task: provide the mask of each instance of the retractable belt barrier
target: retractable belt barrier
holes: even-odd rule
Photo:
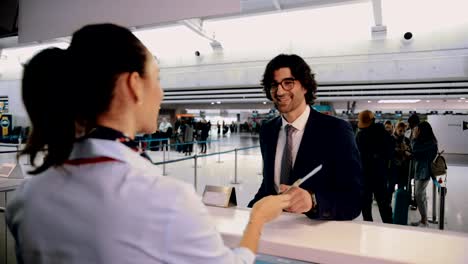
[[[233,152],[235,153],[234,172],[234,180],[230,182],[233,184],[239,184],[238,177],[237,178],[238,170],[237,171],[238,166],[237,155],[238,151],[246,150],[261,147],[258,145],[254,145],[256,146],[251,146],[247,147],[237,148],[225,151],[220,151],[208,154],[202,154],[200,155],[196,154],[192,156],[188,157],[170,160],[165,161],[165,155],[163,155],[163,161],[161,162],[153,162],[154,165],[162,165],[163,167],[163,175],[167,176],[166,171],[166,164],[179,162],[188,160],[193,159],[194,161],[194,186],[197,191],[198,176],[197,173],[198,163],[198,159],[200,158],[217,155],[225,154]],[[207,142],[220,141],[218,140],[214,140],[212,141],[205,141]],[[163,145],[164,149],[165,145]],[[199,140],[198,143],[200,142]]]

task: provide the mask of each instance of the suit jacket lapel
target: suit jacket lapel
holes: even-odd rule
[[[277,145],[279,133],[281,129],[282,123],[281,117],[280,117],[273,121],[272,126],[271,132],[270,132],[268,137],[266,138],[269,140],[265,140],[266,148],[267,148],[266,153],[268,153],[268,155],[266,159],[266,164],[268,171],[269,172],[267,176],[271,183],[271,185],[274,190],[274,183],[275,165],[275,161]]]
[[[317,132],[319,128],[313,126],[318,117],[318,112],[311,108],[310,114],[307,121],[301,142],[296,157],[295,163],[294,163],[292,179],[290,181],[291,183],[304,176],[308,173],[307,169],[315,164],[310,164],[311,160],[313,160],[314,153],[317,153],[317,150],[314,150],[313,147],[314,143],[313,142],[317,140],[318,134]]]

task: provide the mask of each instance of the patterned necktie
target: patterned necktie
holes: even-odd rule
[[[285,126],[286,137],[286,141],[283,153],[281,165],[280,184],[283,184],[290,185],[289,181],[292,177],[292,163],[293,165],[292,158],[292,138],[293,134],[296,129],[292,126],[288,124],[288,125]]]

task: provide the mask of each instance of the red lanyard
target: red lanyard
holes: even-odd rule
[[[118,161],[116,159],[108,157],[100,156],[102,157],[83,158],[76,159],[72,160],[68,160],[64,162],[64,164],[73,165],[95,164],[98,163],[114,161]]]

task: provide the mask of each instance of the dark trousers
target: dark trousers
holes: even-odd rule
[[[409,163],[405,161],[402,162],[394,163],[390,169],[389,171],[388,190],[388,194],[389,196],[388,198],[391,202],[395,188],[397,185],[399,189],[406,189],[408,182],[408,165]]]
[[[414,206],[417,206],[416,200],[414,196],[412,195],[413,193],[413,188],[411,184],[411,180],[414,179],[415,169],[413,160],[410,160],[408,168],[408,191],[410,199],[410,204]]]
[[[193,150],[193,144],[191,143],[189,144],[185,144],[184,147],[184,153],[188,153],[191,154]]]
[[[206,153],[206,150],[207,146],[205,141],[204,143],[199,144],[201,145],[201,151],[199,152],[203,153]]]
[[[364,195],[362,207],[362,213],[364,221],[373,221],[372,213],[372,209],[373,195],[377,202],[382,220],[385,223],[393,223],[392,216],[391,199],[389,199],[388,190],[387,184],[385,179],[372,179],[366,180],[365,178],[364,187]],[[378,177],[377,175],[373,177]]]
[[[408,176],[409,166],[409,162],[404,162],[401,166],[397,166],[395,167],[396,175],[396,184],[398,184],[398,189],[406,189],[406,187],[408,183]]]
[[[207,137],[201,137],[200,140],[203,143],[200,143],[201,150],[200,152],[202,153],[206,153],[207,148],[207,144],[206,143]]]
[[[166,150],[167,151],[169,150],[168,146],[169,144],[169,140],[161,140],[160,144],[161,146],[161,150],[162,152],[165,146]]]

